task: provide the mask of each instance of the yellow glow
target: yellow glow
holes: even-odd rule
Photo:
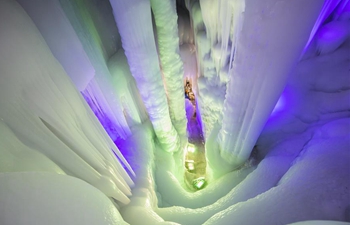
[[[187,146],[187,152],[189,152],[194,153],[195,151],[195,146],[194,145],[189,143]]]
[[[187,160],[185,161],[186,163],[186,167],[189,171],[193,171],[194,169],[194,160]]]

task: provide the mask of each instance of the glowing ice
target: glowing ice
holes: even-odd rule
[[[119,0],[110,0],[111,4],[113,8],[115,19],[119,29],[122,39],[122,44],[129,63],[131,72],[135,79],[143,101],[147,110],[151,122],[152,122],[156,135],[166,151],[173,152],[178,151],[180,147],[179,137],[171,121],[165,92],[162,80],[158,57],[154,40],[153,30],[151,24],[151,11],[146,9],[150,9],[150,1],[136,0],[125,1]]]
[[[243,164],[248,158],[265,123],[276,103],[285,85],[287,77],[298,59],[308,38],[313,25],[322,6],[323,1],[319,0],[313,0],[306,3],[303,1],[295,1],[291,2],[283,1],[276,3],[273,1],[267,1],[256,3],[247,0],[242,31],[238,30],[234,32],[240,32],[237,44],[235,47],[235,52],[232,70],[230,72],[230,77],[224,106],[222,127],[218,135],[218,140],[221,157],[231,165],[233,169]],[[297,12],[298,18],[294,17]]]
[[[183,64],[180,57],[179,50],[179,41],[177,24],[176,4],[176,0],[151,0],[152,10],[155,20],[159,53],[161,65],[169,107],[170,116],[175,127],[179,135],[184,139],[186,138],[186,129],[187,121],[185,111],[185,100],[183,88],[183,79],[184,73]]]
[[[13,133],[6,132],[11,136],[15,135],[20,142],[28,148],[21,148],[35,159],[39,160],[39,154],[30,153],[30,149],[37,151],[49,158],[65,172],[84,180],[98,188],[107,195],[125,203],[129,202],[127,195],[131,194],[130,187],[134,184],[125,170],[115,157],[111,149],[119,152],[89,109],[63,69],[51,53],[43,38],[29,17],[16,1],[0,1],[0,21],[7,21],[0,23],[0,46],[1,50],[0,65],[0,118]],[[123,157],[119,153],[119,158],[132,174],[131,169]],[[43,164],[49,165],[49,161]]]

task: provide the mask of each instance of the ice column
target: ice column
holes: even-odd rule
[[[185,111],[185,102],[183,86],[183,76],[184,72],[182,63],[179,52],[179,42],[177,21],[176,4],[176,0],[151,0],[152,9],[155,20],[157,31],[158,46],[162,71],[164,78],[166,91],[168,99],[169,105],[170,116],[175,127],[179,135],[182,137],[186,136],[186,129],[187,123]]]
[[[121,37],[124,50],[127,57],[131,72],[135,79],[143,101],[147,110],[155,132],[158,139],[166,151],[171,152],[176,152],[179,148],[179,138],[170,118],[168,105],[161,75],[152,26],[151,9],[150,0],[110,0],[114,13],[115,18]]]
[[[324,0],[314,0],[306,1],[302,0],[290,1],[284,1],[268,0],[262,1],[246,0],[246,6],[242,31],[239,35],[227,92],[224,107],[224,116],[221,130],[219,131],[218,140],[221,159],[229,163],[233,169],[238,167],[247,160],[260,133],[278,98],[284,87],[287,76],[291,69],[298,59],[303,49],[322,6]]]

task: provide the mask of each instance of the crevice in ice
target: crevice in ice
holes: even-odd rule
[[[187,129],[188,143],[184,152],[184,164],[186,169],[184,178],[186,185],[190,190],[194,191],[199,190],[203,188],[207,185],[206,171],[206,167],[205,146],[203,134],[200,128],[198,121],[196,110],[196,99],[194,94],[192,88],[193,83],[186,77],[184,90],[186,98],[185,104],[186,103]]]

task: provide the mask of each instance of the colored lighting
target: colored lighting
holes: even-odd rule
[[[187,152],[189,152],[194,153],[195,151],[195,146],[192,144],[188,144],[187,147]]]
[[[196,188],[198,190],[202,189],[202,187],[203,189],[206,183],[206,181],[204,177],[200,177],[192,181],[192,183],[195,189]]]
[[[194,160],[186,160],[185,163],[186,167],[189,171],[193,171],[194,169]]]

